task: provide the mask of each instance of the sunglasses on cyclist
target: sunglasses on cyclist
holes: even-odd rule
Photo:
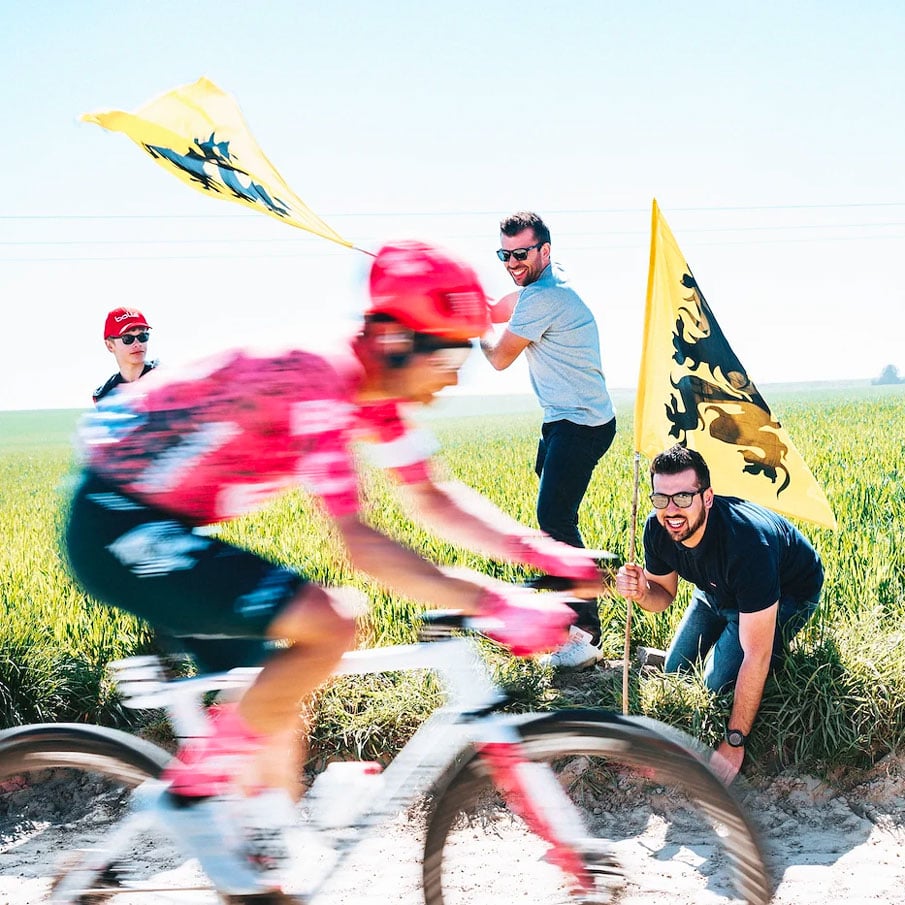
[[[469,345],[469,348],[461,347],[447,347],[439,349],[429,353],[432,363],[441,370],[447,370],[458,371],[464,364],[471,350]]]
[[[680,509],[686,509],[690,507],[695,497],[699,494],[703,494],[708,488],[703,488],[696,491],[688,491],[671,494],[659,493],[655,492],[650,494],[649,498],[654,508],[659,510],[666,509],[671,501]]]
[[[527,259],[529,251],[533,249],[538,249],[545,243],[536,243],[526,247],[509,250],[503,249],[498,249],[496,253],[499,260],[505,263],[512,257],[517,261],[521,262]]]
[[[413,346],[412,351],[417,354],[426,354],[430,356],[434,365],[445,370],[458,370],[465,362],[472,348],[471,341],[454,342],[439,340],[429,335],[416,333],[413,338]]]
[[[149,339],[149,332],[144,331],[137,334],[125,334],[116,338],[120,339],[124,345],[128,346],[133,344],[136,340],[140,343],[146,343]]]

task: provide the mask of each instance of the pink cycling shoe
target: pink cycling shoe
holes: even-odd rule
[[[214,705],[210,710],[212,730],[211,735],[193,738],[184,743],[164,771],[162,778],[171,783],[170,792],[175,795],[194,798],[222,795],[232,791],[235,777],[243,764],[262,747],[264,737],[253,731],[239,715],[235,703]]]

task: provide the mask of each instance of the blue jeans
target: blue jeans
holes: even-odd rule
[[[715,692],[725,691],[734,686],[744,656],[739,639],[739,611],[721,609],[714,598],[695,587],[691,601],[679,625],[675,636],[667,651],[664,668],[666,672],[690,671],[700,660],[704,665],[704,679],[708,688]],[[774,669],[782,660],[789,642],[812,616],[819,600],[803,601],[784,596],[780,600],[770,668]]]
[[[578,526],[578,510],[591,479],[594,468],[613,442],[616,429],[615,418],[603,425],[587,426],[564,420],[544,423],[538,447],[535,470],[540,480],[537,504],[537,520],[541,529],[555,539],[576,547],[585,547]],[[578,615],[577,626],[592,634],[595,644],[601,635],[596,601],[586,601],[573,605]]]

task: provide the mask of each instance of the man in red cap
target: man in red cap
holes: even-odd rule
[[[130,383],[142,377],[157,366],[158,362],[146,360],[150,326],[142,313],[134,308],[120,307],[108,312],[104,327],[104,341],[107,348],[114,356],[119,370],[93,392],[93,402],[97,404],[104,397],[121,384]]]
[[[603,591],[601,576],[591,555],[520,525],[469,488],[435,480],[432,438],[408,424],[405,411],[414,403],[428,404],[443,388],[454,385],[473,341],[489,329],[488,302],[470,266],[432,246],[410,242],[386,246],[375,256],[370,275],[370,298],[360,331],[348,349],[332,354],[293,349],[267,354],[240,349],[222,353],[184,369],[167,369],[117,391],[117,405],[87,414],[82,431],[86,467],[73,499],[66,536],[67,555],[77,579],[95,598],[126,609],[181,640],[208,668],[237,666],[237,647],[228,643],[256,641],[261,674],[236,704],[220,706],[213,735],[187,743],[168,768],[174,820],[235,789],[297,794],[301,753],[299,703],[331,674],[345,650],[354,643],[355,618],[337,590],[321,586],[295,570],[196,529],[260,509],[279,492],[300,487],[317,498],[332,521],[351,565],[402,596],[490,618],[497,627],[486,632],[523,655],[561,645],[574,613],[556,598],[497,583],[491,588],[475,574],[453,575],[366,523],[352,445],[364,441],[373,463],[390,471],[406,491],[401,500],[415,520],[444,540],[484,555],[521,564],[578,581],[575,591],[592,598]]]

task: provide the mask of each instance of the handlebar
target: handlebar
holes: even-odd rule
[[[524,586],[537,590],[567,592],[572,590],[581,583],[573,579],[548,574],[535,577],[525,582]],[[623,563],[622,558],[617,554],[605,551],[594,551],[594,559],[599,569],[605,573],[613,574]]]
[[[559,592],[572,590],[578,583],[575,579],[561,577],[549,575],[543,575],[531,579],[525,582],[523,586],[536,590],[559,591]]]

